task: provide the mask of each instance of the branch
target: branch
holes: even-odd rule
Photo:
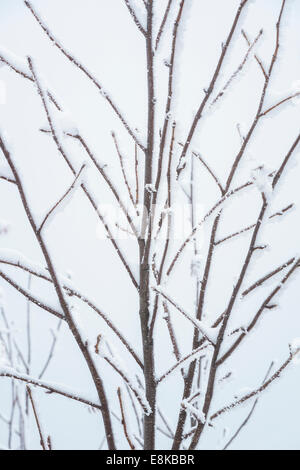
[[[260,279],[257,281],[244,291],[243,290],[242,296],[244,297],[246,296],[255,289],[259,287],[263,284],[268,280],[295,262],[295,258],[292,258],[286,262]]]
[[[181,172],[186,166],[185,159],[186,155],[203,112],[208,101],[215,87],[218,78],[226,55],[232,40],[235,31],[242,11],[248,0],[241,0],[228,36],[226,41],[222,48],[222,51],[215,70],[213,75],[209,86],[207,90],[205,90],[205,95],[202,101],[194,118],[180,157],[177,169],[177,179]]]
[[[42,429],[36,406],[33,398],[31,390],[29,386],[26,386],[26,388],[32,407],[35,419],[39,434],[40,438],[40,442],[41,446],[44,451],[47,450],[46,443],[45,439],[42,432]]]
[[[51,131],[52,137],[56,145],[59,152],[60,152],[74,176],[76,175],[75,169],[73,167],[60,142],[54,126],[49,107],[47,101],[47,97],[41,85],[34,69],[32,59],[28,58],[29,66],[34,78],[34,81],[36,85],[43,104]],[[129,275],[131,280],[136,288],[138,289],[138,285],[136,280],[120,248],[117,243],[114,239],[109,227],[99,209],[98,204],[93,196],[84,184],[80,185],[96,213],[99,218],[104,226],[109,238]]]
[[[215,181],[221,192],[221,194],[224,194],[224,189],[222,185],[216,175],[211,169],[199,153],[193,152],[192,153],[193,155],[199,159],[199,160],[209,173]]]
[[[64,316],[59,312],[50,306],[46,304],[45,303],[44,301],[32,295],[32,293],[18,284],[11,278],[5,273],[2,271],[0,271],[0,277],[2,278],[19,292],[31,302],[41,308],[55,316],[61,319],[65,320]],[[5,263],[8,264],[10,263]]]
[[[125,3],[127,8],[135,23],[138,28],[142,34],[146,37],[146,33],[145,29],[144,29],[139,21],[135,12],[133,8],[130,4],[129,0],[124,0]]]
[[[0,180],[1,179],[12,184],[16,184],[16,182],[12,179],[8,177],[2,176],[0,176]]]
[[[267,74],[261,60],[260,60],[256,54],[254,56],[257,62],[260,67],[263,74],[266,80],[267,77]],[[242,29],[242,34],[244,37],[249,47],[251,45],[250,41],[247,36],[246,32],[243,30]]]
[[[259,396],[255,401],[249,413],[246,418],[242,423],[234,434],[224,447],[223,450],[226,450],[232,443],[240,433],[242,430],[248,423],[250,419],[254,412],[259,400]],[[268,369],[267,373],[263,381],[263,385],[265,383],[269,375],[272,368],[273,368],[274,362],[272,362]]]
[[[257,389],[249,393],[240,399],[236,400],[236,401],[229,405],[225,406],[216,412],[210,417],[210,421],[212,421],[220,416],[225,413],[229,411],[242,404],[248,400],[258,395],[262,392],[266,390],[275,380],[279,378],[281,374],[291,362],[297,354],[299,354],[300,349],[299,349],[293,353],[291,353],[288,359],[282,365],[273,375],[273,376]]]
[[[82,174],[86,167],[86,164],[83,164],[70,187],[68,189],[64,194],[58,201],[50,210],[46,215],[39,228],[38,231],[40,233],[48,220],[50,217],[58,208],[64,201],[73,191],[79,185],[77,184],[81,185],[81,181],[80,179]]]
[[[117,153],[117,154],[119,158],[121,169],[124,181],[125,184],[128,191],[129,197],[134,207],[136,206],[130,187],[125,170],[123,158],[122,154],[121,154],[117,139],[115,133],[116,132],[112,132],[112,136]]]
[[[122,419],[122,423],[125,437],[131,449],[131,450],[135,450],[135,447],[129,435],[127,426],[124,408],[122,398],[121,388],[119,386],[117,390],[117,391],[120,407]]]
[[[92,82],[97,88],[105,99],[109,104],[122,123],[129,134],[143,151],[147,150],[138,139],[116,105],[110,97],[104,90],[102,86],[96,78],[89,72],[87,68],[80,63],[74,56],[65,49],[61,44],[53,35],[37,13],[37,12],[29,1],[25,0],[25,4],[32,14],[38,23],[50,40],[62,53],[68,60],[85,74]]]
[[[195,319],[175,302],[167,295],[161,290],[157,289],[158,288],[152,287],[155,292],[163,297],[172,305],[187,319],[193,324],[195,328],[197,328],[207,341],[213,345],[215,345],[216,337],[216,333],[215,328],[211,328],[207,326],[201,321]]]
[[[145,397],[142,397],[130,379],[125,372],[121,370],[121,369],[114,359],[105,355],[103,357],[106,362],[119,374],[132,391],[143,410],[146,415],[149,416],[152,412],[152,411]]]
[[[169,0],[163,17],[158,33],[156,39],[155,46],[155,50],[159,49],[158,48],[161,37],[164,31],[165,25],[170,12],[172,1],[173,0]]]
[[[263,29],[262,31],[261,29],[254,41],[250,44],[248,49],[245,55],[243,60],[240,64],[237,69],[231,76],[226,83],[223,88],[217,95],[210,105],[209,108],[213,108],[211,107],[216,104],[216,103],[224,94],[232,82],[238,75],[241,72],[245,65],[247,61],[251,51],[263,33]]]
[[[225,242],[226,241],[236,237],[237,236],[247,232],[254,228],[256,224],[252,224],[240,230],[221,239],[215,242],[215,246],[216,246]],[[284,208],[280,211],[278,211],[269,217],[270,220],[276,217],[278,217],[282,216],[288,211],[294,207],[294,204],[291,204]]]
[[[250,181],[228,192],[219,200],[217,202],[203,218],[192,230],[190,234],[183,243],[177,252],[170,265],[167,271],[167,276],[169,276],[174,268],[175,265],[183,251],[191,240],[192,240],[197,231],[216,210],[220,206],[227,201],[227,199],[240,191],[253,185],[253,182]]]
[[[224,353],[222,357],[218,358],[217,365],[218,366],[225,362],[232,354],[237,348],[247,335],[255,326],[263,312],[271,306],[272,307],[270,303],[274,297],[278,294],[289,279],[299,267],[300,258],[297,258],[294,262],[293,266],[291,268],[278,285],[268,296],[262,304],[249,326],[245,329],[229,349]]]
[[[260,116],[262,117],[265,116],[272,111],[281,105],[291,100],[292,99],[297,97],[300,96],[300,92],[295,92],[295,93],[289,96],[284,99],[283,99],[277,103],[266,110],[267,111],[262,112]]]
[[[0,147],[7,162],[15,178],[17,185],[21,202],[29,223],[37,241],[46,263],[53,283],[58,300],[63,312],[70,331],[87,365],[101,405],[101,411],[105,430],[109,449],[114,451],[115,445],[114,435],[112,427],[111,417],[105,389],[101,378],[87,345],[82,338],[81,334],[75,323],[58,276],[46,244],[40,233],[38,232],[32,211],[28,202],[20,176],[14,163],[10,152],[7,147],[2,137],[0,135]]]
[[[26,374],[22,374],[14,370],[9,368],[5,368],[1,367],[0,370],[0,377],[9,377],[44,389],[51,393],[54,393],[71,399],[82,403],[96,409],[101,410],[101,406],[88,399],[82,397],[72,391],[68,390],[68,389],[57,384],[54,384],[50,382],[46,382],[38,379],[35,379],[30,376]]]
[[[67,295],[76,297],[86,304],[100,316],[117,336],[141,368],[143,368],[143,364],[137,354],[106,314],[96,306],[94,302],[81,293],[75,288],[69,284],[66,280],[63,280],[63,289],[66,291]],[[17,255],[15,260],[10,256],[5,258],[0,251],[0,263],[16,267],[37,277],[48,282],[54,283],[49,275],[47,270],[39,269],[29,262],[29,263],[19,255]],[[29,300],[49,312],[61,319],[65,320],[64,316],[49,306],[43,303],[40,299],[33,297],[31,293],[21,287],[17,284],[11,278],[1,271],[0,270],[0,275],[16,289]]]
[[[175,364],[169,369],[160,377],[157,379],[156,383],[158,384],[162,382],[165,379],[175,370],[183,364],[190,359],[195,357],[200,352],[207,348],[207,345],[203,346],[201,346],[197,348],[190,353],[183,357]],[[203,357],[205,356],[200,356]]]

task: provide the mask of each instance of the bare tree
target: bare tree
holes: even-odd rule
[[[299,147],[300,133],[289,132],[289,143],[281,154],[279,166],[270,169],[263,162],[253,163],[248,151],[265,119],[297,99],[300,92],[294,90],[270,105],[270,88],[278,64],[288,0],[275,1],[277,19],[273,27],[274,39],[270,57],[261,58],[257,49],[264,34],[263,24],[259,24],[253,40],[242,27],[250,0],[228,1],[236,9],[207,85],[200,98],[193,97],[195,112],[186,124],[176,112],[177,88],[176,81],[180,66],[178,57],[186,10],[193,0],[178,0],[162,2],[123,0],[117,8],[126,8],[144,48],[147,101],[144,108],[147,123],[145,133],[134,127],[104,87],[100,79],[56,37],[55,28],[48,25],[42,12],[38,12],[33,1],[24,0],[24,5],[41,34],[72,67],[74,75],[81,74],[92,85],[120,125],[117,131],[111,130],[112,153],[104,164],[100,162],[88,139],[69,118],[64,103],[40,72],[40,63],[30,53],[22,60],[6,49],[0,48],[0,61],[35,90],[35,99],[47,122],[38,129],[46,147],[60,156],[70,174],[60,195],[39,216],[35,211],[27,177],[18,161],[26,160],[28,149],[20,156],[1,129],[0,144],[4,164],[0,171],[1,184],[10,186],[12,198],[17,194],[31,231],[31,236],[40,251],[42,263],[35,263],[19,252],[5,249],[0,250],[0,275],[4,285],[8,284],[27,300],[26,325],[20,345],[14,330],[14,315],[9,305],[1,307],[3,329],[0,333],[3,360],[0,375],[11,379],[11,408],[8,415],[0,417],[7,426],[8,448],[28,449],[28,422],[33,423],[43,450],[52,450],[52,440],[47,429],[47,416],[40,412],[34,387],[78,402],[101,415],[107,448],[152,449],[168,446],[174,450],[199,448],[203,434],[224,427],[220,418],[245,403],[252,407],[223,447],[228,448],[248,423],[260,397],[299,356],[300,345],[296,342],[287,344],[287,358],[279,365],[264,363],[268,372],[264,380],[257,373],[257,386],[219,406],[221,389],[232,375],[230,363],[257,331],[256,327],[267,312],[277,308],[277,297],[297,273],[300,262],[298,253],[287,254],[288,240],[275,249],[281,261],[250,282],[249,274],[259,254],[264,257],[268,247],[262,240],[265,228],[274,220],[282,221],[294,207],[294,202],[278,203],[280,184]],[[135,312],[134,326],[139,323],[139,337],[132,345],[125,328],[61,272],[49,230],[67,204],[76,205],[78,192],[85,198],[77,209],[91,208],[111,245],[112,266],[97,266],[98,270],[123,269],[128,277],[128,287],[113,285],[110,295],[122,297],[121,319],[127,318],[126,289],[134,289],[139,311]],[[256,103],[243,130],[239,123],[231,132],[237,136],[239,148],[232,147],[229,167],[218,166],[195,147],[195,139],[205,138],[206,122],[218,114],[240,76],[246,81],[250,65],[260,75],[254,90]],[[73,340],[87,368],[97,398],[90,398],[65,386],[43,379],[54,356],[59,330]],[[56,327],[46,360],[39,372],[32,365],[33,358],[40,353],[32,345],[32,318],[29,311],[34,305],[56,319]],[[224,278],[231,276],[230,256],[226,259],[222,250],[235,251],[234,243],[239,244],[239,263],[234,262],[234,284],[220,284],[216,271],[222,270]],[[236,201],[243,200],[243,214],[251,206],[256,219],[237,229],[238,215],[234,214]],[[207,305],[210,295],[222,297],[222,310],[209,311]],[[96,316],[89,331],[81,327],[80,312],[84,312],[86,323],[92,311]],[[229,60],[233,47],[239,47],[239,62],[233,66]],[[108,213],[101,201],[106,190],[112,200]],[[115,157],[119,165],[118,176],[111,174],[110,163]],[[82,157],[79,163],[73,157],[71,145],[75,145]],[[127,242],[134,246],[135,265],[126,249]],[[220,139],[219,125],[215,125],[212,139]],[[22,283],[20,273],[27,275],[27,286]],[[66,346],[65,356],[72,360],[71,353]],[[222,235],[222,227],[228,227],[229,232]],[[49,287],[53,296],[43,295]],[[249,170],[245,171],[244,162],[249,162]],[[74,379],[80,386],[80,376]]]

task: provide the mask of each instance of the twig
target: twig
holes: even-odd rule
[[[255,390],[247,394],[241,398],[229,405],[225,406],[215,413],[210,417],[210,421],[212,421],[220,416],[225,413],[229,411],[242,404],[248,400],[258,395],[269,387],[275,380],[279,378],[281,374],[292,361],[297,354],[299,354],[299,349],[293,353],[291,353],[289,357],[282,365],[272,376],[272,377],[265,382],[265,383]]]
[[[217,246],[223,243],[240,235],[249,231],[255,227],[255,224],[252,224],[248,226],[223,238],[218,240],[215,242],[215,246]],[[278,211],[270,216],[269,218],[270,220],[276,217],[278,217],[282,216],[288,211],[294,207],[294,204],[291,204],[284,208],[280,211]]]
[[[254,412],[259,400],[259,398],[257,398],[254,403],[249,413],[246,418],[242,423],[237,430],[224,447],[223,450],[226,450],[232,443],[240,433],[242,430],[248,423],[250,419]],[[275,362],[272,362],[268,369],[267,373],[263,381],[263,385],[264,384],[268,377],[273,367],[274,363]]]
[[[267,77],[267,74],[261,60],[259,58],[256,54],[254,55],[255,59],[260,67],[263,74],[266,80]],[[246,32],[242,29],[242,34],[244,37],[249,47],[251,45],[250,41],[247,36]]]
[[[122,388],[118,387],[117,391],[120,407],[122,418],[122,423],[125,437],[131,449],[131,450],[135,450],[135,447],[129,435],[127,425],[126,420],[123,403],[121,389]]]
[[[45,439],[43,435],[41,426],[40,421],[37,410],[32,394],[31,390],[29,386],[26,386],[26,388],[32,407],[35,419],[39,434],[40,438],[40,442],[41,446],[44,451],[47,450],[46,443]]]
[[[226,55],[230,45],[238,23],[242,11],[248,0],[242,0],[238,8],[230,30],[229,34],[225,43],[222,47],[222,51],[208,88],[205,91],[205,95],[198,109],[191,126],[180,157],[177,169],[177,178],[186,166],[185,158],[193,137],[206,105],[215,87],[218,78]]]
[[[81,168],[75,178],[73,182],[67,190],[54,206],[49,210],[42,222],[38,230],[40,234],[42,230],[50,216],[51,216],[64,201],[74,189],[76,186],[78,181],[81,176],[82,172],[86,169],[86,164],[83,164]]]
[[[169,0],[160,26],[156,39],[155,46],[155,50],[159,49],[158,48],[161,37],[164,31],[165,25],[170,12],[172,1],[173,0]]]
[[[115,133],[116,132],[112,132],[112,136],[117,153],[117,154],[119,158],[121,169],[124,181],[125,184],[128,191],[129,197],[134,207],[135,207],[135,202],[130,187],[125,170],[124,164],[123,157],[120,151],[120,150]]]
[[[129,0],[124,0],[125,3],[127,8],[135,23],[138,28],[143,35],[146,36],[146,32],[144,28],[142,26],[138,19],[136,14],[134,10],[130,4]]]

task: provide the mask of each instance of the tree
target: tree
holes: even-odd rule
[[[47,431],[47,416],[40,417],[36,388],[78,402],[96,412],[97,421],[102,420],[105,444],[109,448],[153,449],[167,447],[175,450],[200,448],[203,436],[224,427],[221,417],[245,403],[252,407],[222,447],[227,448],[249,421],[261,396],[298,357],[299,341],[286,342],[287,356],[280,364],[268,363],[268,353],[262,361],[267,373],[263,381],[256,375],[256,386],[239,395],[242,378],[241,369],[237,374],[230,400],[218,405],[224,387],[233,374],[231,368],[240,353],[239,369],[250,362],[260,341],[252,341],[262,323],[268,324],[267,334],[272,337],[276,322],[273,316],[281,291],[297,274],[300,261],[290,235],[296,187],[287,194],[293,198],[284,204],[278,198],[289,165],[294,160],[300,139],[297,123],[290,126],[284,138],[278,131],[277,112],[298,114],[297,108],[290,108],[300,94],[296,87],[272,102],[272,87],[281,58],[282,30],[289,6],[287,0],[278,1],[272,11],[276,18],[269,29],[274,33],[266,55],[261,57],[257,49],[265,32],[257,17],[254,40],[242,26],[250,0],[228,2],[230,12],[216,1],[217,15],[234,13],[230,25],[224,23],[225,37],[218,52],[210,35],[210,62],[200,78],[208,81],[204,89],[198,76],[195,94],[188,93],[183,73],[197,75],[199,58],[195,41],[190,64],[185,70],[186,60],[179,53],[187,10],[193,2],[189,0],[158,2],[151,0],[120,1],[114,12],[116,23],[119,12],[125,10],[135,30],[137,50],[144,47],[144,68],[147,100],[142,105],[141,120],[146,119],[145,129],[134,127],[120,108],[95,73],[56,37],[55,26],[49,26],[33,2],[25,0],[24,5],[36,30],[55,48],[55,58],[69,64],[78,84],[78,102],[83,79],[86,86],[91,85],[106,106],[99,113],[102,122],[98,124],[87,97],[87,127],[82,131],[60,97],[41,72],[40,61],[29,54],[22,60],[3,47],[0,51],[0,60],[22,85],[22,97],[29,91],[34,110],[26,109],[27,127],[34,128],[36,138],[46,149],[46,160],[59,156],[61,160],[51,171],[52,160],[32,163],[33,142],[27,143],[22,155],[17,133],[8,139],[2,128],[0,139],[3,163],[0,177],[9,197],[18,199],[27,220],[22,222],[39,251],[40,263],[33,262],[19,251],[2,249],[0,253],[0,274],[4,286],[8,285],[26,299],[26,327],[20,336],[12,326],[15,316],[9,304],[2,307],[3,330],[1,336],[3,362],[0,375],[11,379],[11,415],[3,418],[8,428],[8,448],[13,447],[17,435],[20,448],[28,448],[26,422],[34,422],[43,450],[51,449],[56,436]],[[44,379],[53,358],[58,339],[55,333],[38,377],[32,364],[32,319],[30,310],[39,309],[39,317],[51,314],[57,322],[54,327],[63,336],[64,352],[69,362],[79,357],[84,361],[96,398]],[[63,251],[72,248],[72,257],[78,261],[82,249],[86,254],[85,263],[79,263],[81,275],[86,278],[89,292],[95,288],[95,295],[86,294],[66,273],[66,261],[58,256],[57,245]],[[109,272],[119,277],[110,286],[109,297],[120,297],[117,316],[100,306],[104,289],[103,278]],[[108,254],[103,264],[86,242],[79,249],[74,231],[78,229],[88,233]],[[273,225],[274,220],[281,221],[287,217],[291,219],[285,244],[280,243],[281,225]],[[273,135],[271,150],[276,156],[268,160],[269,141],[263,147],[258,132],[263,130],[266,141]],[[109,154],[107,150],[104,116],[111,128]],[[186,117],[183,100],[190,100],[195,111]],[[240,111],[236,108],[247,86],[249,95]],[[196,9],[209,17],[209,6],[203,1]],[[261,263],[264,269],[253,280],[250,271]],[[102,154],[107,152],[102,164],[93,148],[96,142]],[[265,243],[270,226],[278,238]],[[122,20],[117,36],[121,40],[127,29]],[[74,369],[74,383],[80,387],[83,379]],[[70,228],[69,210],[80,223]],[[92,215],[99,223],[98,238],[91,223]],[[63,73],[52,66],[52,74],[63,80]],[[53,47],[42,60],[53,61]],[[65,235],[54,236],[62,222]],[[125,94],[122,74],[116,79]],[[236,114],[246,120],[244,127],[238,123]],[[251,157],[252,148],[264,158]],[[134,342],[128,340],[131,328],[134,332]],[[90,135],[100,127],[92,144]],[[47,168],[54,177],[47,182]],[[113,167],[116,156],[120,169]],[[94,255],[98,261],[91,271]],[[188,33],[192,32],[192,20],[188,25]],[[225,156],[216,155],[223,147]],[[180,82],[175,82],[182,67]],[[288,328],[282,320],[280,329]],[[96,287],[100,275],[103,282]]]

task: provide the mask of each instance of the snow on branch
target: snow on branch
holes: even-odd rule
[[[12,278],[1,270],[0,271],[0,277],[3,279],[31,302],[44,310],[61,319],[65,319],[59,308],[55,307],[52,306],[45,302],[45,300],[40,298],[36,295],[32,294],[33,293],[29,290],[21,286]]]
[[[223,414],[230,411],[240,405],[254,397],[258,396],[264,391],[276,380],[280,377],[282,373],[299,353],[300,351],[300,347],[293,352],[291,352],[288,358],[277,371],[273,374],[271,378],[266,381],[265,383],[255,390],[245,395],[241,398],[230,404],[225,406],[216,412],[211,415],[210,420],[211,422]]]
[[[82,403],[89,406],[100,410],[101,406],[91,399],[80,396],[80,395],[67,387],[56,383],[49,382],[42,380],[36,379],[26,374],[22,374],[15,370],[7,367],[0,367],[0,377],[9,377],[38,387],[47,390],[48,392],[60,395]]]
[[[199,359],[206,356],[198,356],[200,352],[201,352],[207,348],[207,344],[203,346],[201,345],[190,353],[186,355],[183,357],[178,361],[160,377],[156,380],[157,384],[161,383],[164,379],[165,379],[174,371],[179,367],[181,366],[185,366],[189,365],[190,362],[195,360],[196,359],[200,360]]]
[[[143,368],[142,362],[137,353],[110,319],[94,302],[83,294],[67,279],[64,276],[60,275],[61,284],[67,295],[76,297],[86,304],[100,316],[117,336],[141,368]],[[27,272],[36,277],[51,283],[53,283],[48,270],[35,263],[32,262],[20,253],[14,250],[10,250],[0,249],[0,264],[5,264],[19,268],[26,272]],[[40,299],[35,296],[28,290],[20,286],[11,278],[1,271],[0,277],[2,277],[30,301],[60,318],[64,319],[61,313],[55,310]]]
[[[167,276],[169,276],[173,270],[176,263],[184,250],[189,243],[193,240],[196,233],[200,228],[213,213],[221,206],[228,201],[228,199],[234,195],[242,190],[247,188],[253,185],[253,181],[249,181],[234,189],[227,192],[222,198],[218,200],[202,219],[192,230],[190,234],[181,245],[169,266],[167,272]]]
[[[140,31],[145,37],[146,35],[146,31],[144,27],[142,25],[140,21],[137,16],[136,12],[131,4],[131,1],[129,0],[124,0],[126,6],[136,25]]]
[[[38,233],[42,231],[46,224],[49,224],[57,214],[59,212],[65,209],[67,205],[71,202],[73,196],[76,190],[82,185],[84,176],[85,176],[85,172],[87,165],[83,164],[70,187],[68,189],[64,194],[59,200],[46,215],[39,228]]]
[[[230,240],[255,228],[256,224],[252,224],[240,230],[220,239],[216,241],[215,242],[215,246],[219,245],[225,242],[226,241]],[[269,220],[271,220],[277,217],[281,217],[284,215],[294,207],[294,204],[289,204],[289,205],[269,216]]]
[[[152,412],[151,408],[145,396],[141,394],[137,387],[131,379],[128,373],[124,370],[119,362],[116,358],[111,355],[109,356],[102,351],[99,351],[99,355],[103,357],[103,358],[121,377],[124,381],[129,387],[133,393],[143,410],[148,417]]]
[[[161,288],[152,287],[154,291],[163,297],[172,305],[199,330],[206,340],[213,345],[217,344],[216,343],[218,338],[219,328],[207,326],[204,322],[196,319],[188,313],[168,296]]]
[[[226,91],[239,74],[243,69],[248,60],[250,54],[253,48],[256,44],[263,33],[263,30],[260,30],[258,34],[252,43],[250,44],[248,49],[244,57],[244,58],[237,68],[228,80],[222,89],[213,100],[209,107],[211,109],[219,100],[224,95]]]
[[[31,80],[30,71],[27,64],[25,59],[19,57],[11,51],[6,48],[2,46],[0,46],[0,62],[1,62],[11,68],[12,70],[26,78]]]

